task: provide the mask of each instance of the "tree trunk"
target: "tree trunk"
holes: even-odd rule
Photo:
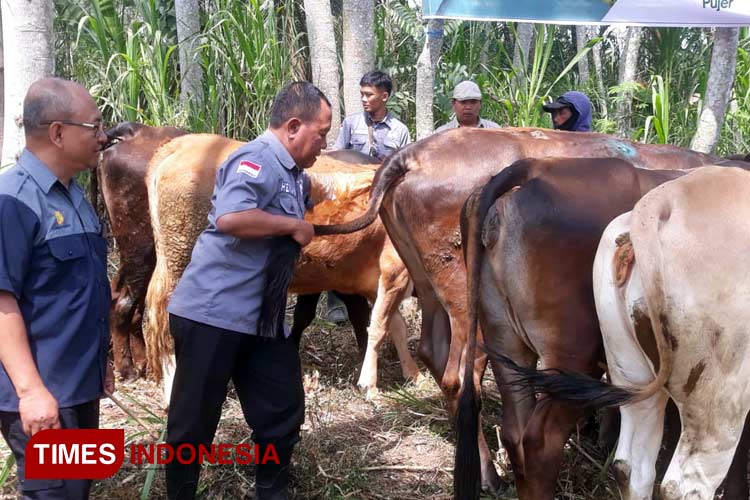
[[[328,145],[333,144],[340,128],[341,121],[339,92],[340,84],[338,59],[330,0],[304,0],[304,5],[310,54],[310,61],[313,77],[313,83],[324,93],[331,103],[332,111],[332,118],[331,133],[328,137]]]
[[[623,41],[623,45],[620,56],[621,64],[619,71],[619,85],[635,82],[639,52],[643,31],[641,27],[628,27],[626,36]],[[616,122],[618,123],[618,133],[623,137],[630,138],[631,130],[632,92],[628,91],[623,91],[618,98]]]
[[[199,104],[203,99],[203,90],[202,86],[203,72],[197,51],[199,44],[198,35],[200,31],[200,9],[198,0],[175,0],[175,12],[179,50],[180,76],[180,102],[186,110],[189,102],[193,101]]]
[[[589,27],[585,26],[579,25],[575,27],[577,50],[579,52],[584,49],[589,39]],[[579,60],[578,65],[580,85],[584,85],[588,83],[590,78],[588,54]]]
[[[4,102],[5,98],[4,93],[4,55],[2,35],[2,10],[0,7],[0,125],[4,122],[3,116],[4,110]],[[3,128],[4,127],[0,126],[0,154],[0,156],[2,152],[3,138]],[[0,171],[2,168],[0,165]]]
[[[374,0],[343,0],[343,38],[342,42],[343,62],[343,85],[344,107],[346,115],[362,111],[359,83],[362,76],[369,71],[373,70],[375,65]]]
[[[599,95],[599,112],[602,119],[606,119],[608,117],[607,98],[607,91],[604,85],[602,60],[601,57],[601,47],[602,43],[601,42],[592,48],[592,56],[596,75],[597,91]],[[592,32],[598,36],[599,36],[599,28],[596,26],[592,26]]]
[[[534,35],[534,25],[531,23],[517,23],[516,28],[516,36],[512,66],[516,73],[517,77],[522,77],[525,73],[526,69],[528,65],[529,53]]]
[[[3,127],[3,144],[1,165],[6,166],[15,162],[18,155],[25,145],[24,135],[22,129],[22,113],[23,101],[30,85],[38,79],[52,75],[54,71],[53,5],[51,0],[2,0],[3,46],[5,50],[5,73],[12,76],[4,87],[4,101],[5,107]]]
[[[705,95],[697,129],[691,143],[691,149],[707,153],[711,153],[718,142],[726,111],[731,95],[735,77],[739,28],[717,28],[714,33],[714,43]]]
[[[440,19],[430,19],[427,24],[427,31],[423,48],[417,62],[416,101],[416,139],[419,140],[432,134],[434,130],[433,113],[434,85],[436,67],[440,54],[443,38],[443,27],[444,21]]]

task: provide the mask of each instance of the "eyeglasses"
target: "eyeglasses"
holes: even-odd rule
[[[41,121],[39,125],[50,125],[56,122],[64,124],[69,125],[77,126],[89,129],[94,131],[95,137],[100,133],[104,133],[104,125],[102,122],[96,123],[79,122],[68,120],[48,120],[46,121]]]

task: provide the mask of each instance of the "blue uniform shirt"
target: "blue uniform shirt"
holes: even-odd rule
[[[410,138],[408,128],[388,111],[383,121],[373,123],[368,112],[362,112],[347,116],[342,124],[338,138],[332,149],[336,150],[345,149],[353,149],[368,155],[377,157],[381,160],[410,143]],[[369,136],[368,125],[372,125],[375,151],[375,155],[371,155],[371,142]]]
[[[208,226],[200,235],[193,250],[191,259],[171,297],[168,307],[169,313],[211,326],[247,334],[256,334],[262,299],[266,264],[272,249],[273,238],[240,239],[218,231],[216,222],[222,215],[252,209],[261,209],[272,214],[303,219],[309,193],[309,181],[305,173],[299,169],[286,149],[272,132],[268,131],[231,154],[218,171],[211,201],[212,205],[208,218]],[[289,328],[285,325],[285,334],[289,336]]]
[[[108,317],[111,299],[107,273],[107,246],[96,214],[80,187],[73,179],[67,189],[42,162],[28,150],[24,150],[16,165],[0,176],[0,290],[10,292],[16,297],[26,328],[32,354],[44,384],[56,399],[59,407],[69,407],[102,397],[109,340]],[[0,365],[0,411],[18,411],[18,397],[5,369]]]

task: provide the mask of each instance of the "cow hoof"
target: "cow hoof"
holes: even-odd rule
[[[675,500],[684,498],[680,492],[680,488],[677,482],[672,479],[665,484],[662,485],[660,491],[660,498],[663,500]]]
[[[424,382],[426,381],[426,377],[419,371],[416,371],[415,373],[404,376],[406,380],[415,385],[420,385]]]
[[[370,401],[374,400],[379,394],[379,390],[375,387],[365,386],[360,386],[360,390],[361,390],[365,400]]]
[[[498,496],[503,495],[508,492],[510,487],[510,483],[503,480],[496,473],[491,475],[493,477],[487,478],[482,477],[481,486],[484,492],[494,496]]]
[[[138,379],[140,375],[136,369],[130,364],[127,364],[120,367],[117,371],[118,375],[118,379],[121,381],[132,381]]]
[[[629,486],[631,472],[631,468],[629,464],[623,460],[617,459],[613,464],[613,470],[615,479],[617,484],[624,496],[628,490]]]

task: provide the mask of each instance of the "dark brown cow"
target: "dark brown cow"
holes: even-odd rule
[[[600,378],[604,361],[602,338],[595,304],[592,277],[594,258],[603,232],[612,219],[630,210],[641,197],[657,185],[684,175],[683,171],[643,170],[617,159],[570,159],[549,158],[522,160],[506,168],[467,200],[461,220],[467,261],[470,312],[469,332],[476,332],[478,318],[503,401],[502,441],[510,457],[520,499],[552,499],[564,445],[582,413],[582,407],[552,399],[536,400],[532,387],[513,384],[518,368],[535,369],[537,365]],[[465,429],[459,428],[456,474],[456,495],[460,498],[478,498],[477,442],[474,433],[461,434]],[[734,476],[728,483],[724,498],[748,498],[747,482],[742,472],[747,466],[747,449],[744,444],[732,469]],[[473,378],[469,374],[458,413],[475,423],[479,412],[476,403],[472,404]],[[470,335],[467,351],[467,363],[474,358],[476,335]],[[627,474],[621,470],[617,480],[627,486]]]
[[[108,130],[107,134],[111,141],[118,141],[104,151],[99,167],[93,172],[91,186],[92,203],[99,209],[98,196],[100,190],[108,216],[112,235],[117,243],[118,270],[111,283],[112,293],[112,307],[110,315],[110,327],[114,353],[115,367],[122,378],[129,379],[144,375],[146,370],[145,348],[141,326],[145,295],[155,262],[155,254],[151,225],[148,215],[148,200],[144,181],[148,163],[156,149],[166,142],[188,132],[172,127],[150,127],[137,123],[122,123]]]
[[[99,193],[109,218],[112,236],[117,243],[118,270],[111,283],[112,293],[112,307],[110,318],[115,367],[121,378],[130,379],[145,375],[147,364],[142,328],[142,318],[146,292],[155,264],[155,251],[145,181],[148,163],[157,149],[172,139],[189,133],[175,127],[153,127],[127,121],[106,131],[111,144],[104,152],[98,169],[93,172],[91,186],[91,200],[100,212]],[[370,313],[367,298],[358,295],[340,294],[347,308],[362,356],[367,346],[367,329]],[[314,318],[319,294],[299,295],[294,314],[293,333],[297,339]],[[338,151],[327,153],[343,162],[373,163],[372,157],[353,151]]]
[[[715,157],[671,146],[643,145],[599,134],[530,129],[485,129],[462,128],[435,135],[404,148],[386,160],[376,174],[367,214],[347,224],[316,228],[317,235],[355,231],[370,224],[379,212],[393,243],[404,261],[415,284],[422,308],[423,320],[419,353],[446,395],[450,413],[455,415],[462,375],[460,368],[467,336],[466,276],[460,249],[459,212],[469,194],[506,166],[526,157],[564,156],[575,157],[619,157],[639,166],[651,168],[688,168],[714,162]],[[502,487],[483,436],[479,432],[482,484],[487,489],[496,490]],[[478,381],[486,363],[486,356],[477,357],[475,375]]]

